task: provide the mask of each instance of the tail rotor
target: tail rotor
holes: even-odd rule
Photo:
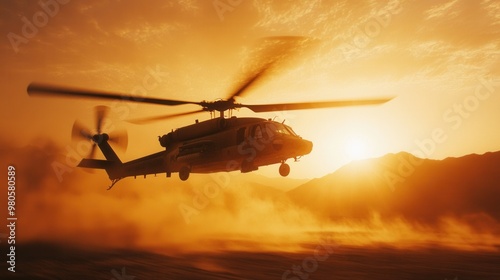
[[[108,133],[104,133],[102,132],[104,125],[106,119],[109,113],[109,107],[105,106],[98,106],[94,108],[95,114],[95,130],[90,129],[77,120],[74,122],[72,130],[72,137],[73,141],[91,141],[92,145],[88,154],[87,158],[91,159],[95,158],[96,146],[105,141],[108,141],[123,150],[126,150],[128,143],[128,138],[127,134],[125,130],[119,130]]]

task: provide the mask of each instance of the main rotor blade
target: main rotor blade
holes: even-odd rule
[[[261,67],[257,72],[250,76],[235,90],[233,92],[228,99],[229,100],[233,100],[235,97],[240,96],[248,89],[250,85],[254,84],[257,80],[265,74],[265,73],[276,60],[273,61],[268,63]]]
[[[154,98],[124,94],[80,89],[35,83],[31,83],[27,89],[28,95],[49,95],[56,96],[77,97],[81,97],[95,99],[120,100],[130,102],[154,104],[173,106],[187,104],[191,104],[200,105],[200,103],[196,102],[177,100]]]
[[[305,43],[307,38],[298,36],[277,36],[275,37],[268,37],[263,39],[268,42],[274,41],[274,45],[270,46],[275,48],[269,48],[264,50],[265,54],[264,58],[260,58],[260,65],[254,72],[247,76],[239,86],[234,89],[227,100],[233,100],[237,96],[242,96],[247,91],[250,86],[254,84],[260,79],[266,76],[270,69],[282,64],[286,61],[289,61],[298,51],[298,45]]]
[[[177,117],[184,116],[204,112],[206,111],[202,109],[200,110],[185,112],[176,114],[172,114],[159,116],[151,117],[136,119],[128,120],[128,122],[136,124],[145,124],[157,121],[164,120]]]
[[[393,98],[387,98],[385,99],[377,99],[355,100],[344,100],[334,101],[316,102],[294,103],[267,104],[257,105],[251,105],[239,104],[239,107],[245,107],[255,112],[285,111],[288,110],[303,110],[308,109],[329,108],[338,107],[361,106],[382,104],[388,102]]]

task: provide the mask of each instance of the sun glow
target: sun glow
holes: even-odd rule
[[[367,157],[368,157],[368,149],[367,145],[364,140],[359,137],[352,137],[347,140],[346,145],[346,153],[351,160],[356,160],[363,159]]]

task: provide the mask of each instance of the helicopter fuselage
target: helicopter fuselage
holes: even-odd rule
[[[239,118],[233,117],[228,119],[222,118],[216,118],[183,127],[159,137],[160,145],[166,150],[125,163],[111,164],[106,169],[111,180],[121,179],[125,177],[164,173],[169,177],[174,173],[179,173],[180,180],[187,180],[190,173],[202,173],[225,172],[239,170],[244,173],[256,170],[261,166],[281,163],[280,172],[281,176],[287,176],[290,170],[285,161],[291,158],[296,159],[311,152],[312,148],[312,142],[301,138],[287,125],[275,121],[258,118]],[[106,155],[108,143],[104,142],[98,144],[107,158],[114,155]],[[83,160],[80,166],[85,167],[92,167],[94,160]]]

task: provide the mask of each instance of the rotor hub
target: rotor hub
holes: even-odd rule
[[[105,142],[107,142],[109,139],[109,135],[105,133],[101,133],[103,134],[96,134],[92,136],[92,141],[98,144]]]
[[[207,111],[214,111],[223,112],[225,111],[234,109],[240,107],[236,104],[234,99],[229,99],[227,100],[219,100],[212,102],[203,101],[200,104],[206,112]]]

